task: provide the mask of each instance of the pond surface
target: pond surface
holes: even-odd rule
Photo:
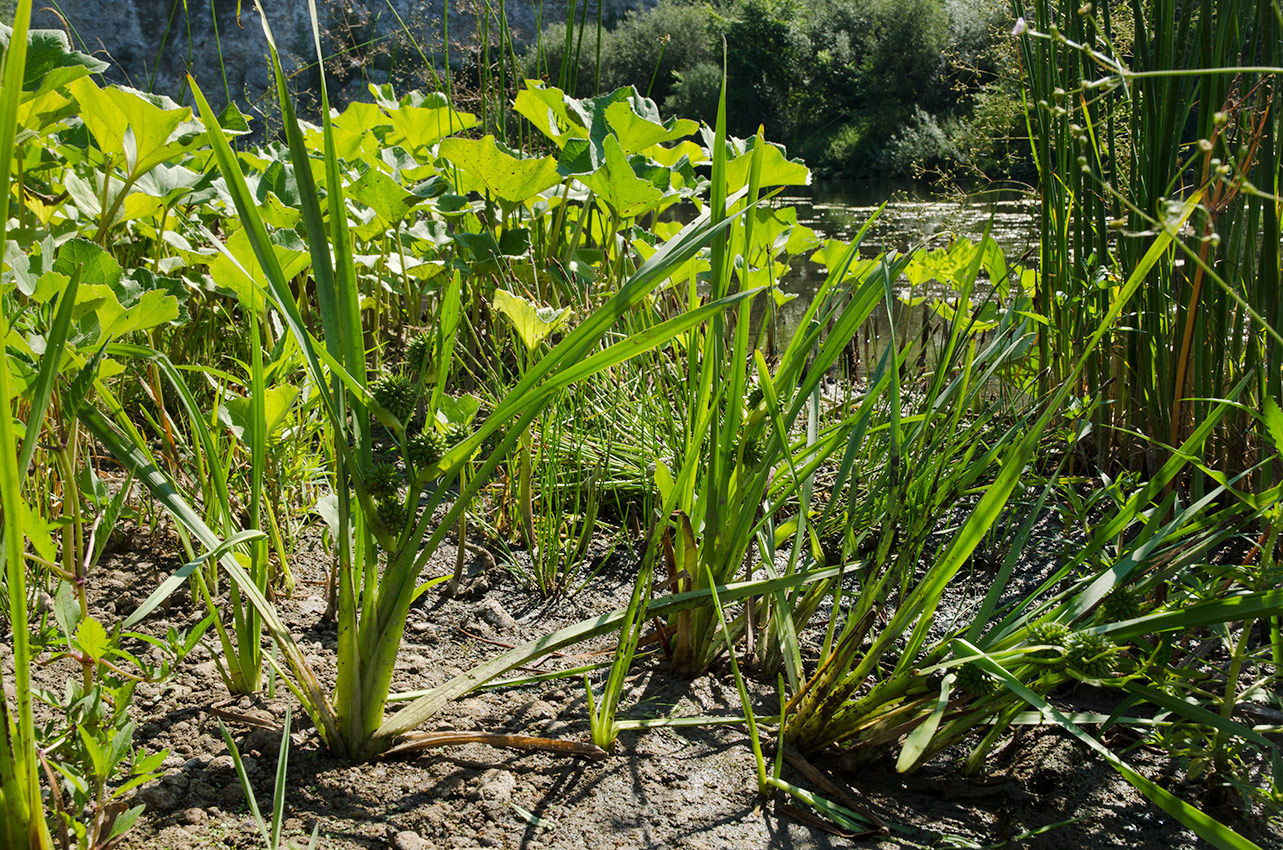
[[[870,219],[876,217],[861,246],[865,257],[887,250],[907,251],[923,245],[939,247],[955,237],[981,238],[987,226],[1011,263],[1037,245],[1036,203],[1024,192],[1013,189],[994,189],[967,195],[944,196],[931,193],[928,188],[914,183],[835,180],[817,180],[809,187],[790,187],[770,202],[776,206],[793,206],[797,211],[799,223],[814,229],[821,237],[850,241]]]
[[[946,197],[931,193],[927,187],[911,183],[834,180],[817,180],[809,187],[790,187],[770,202],[775,206],[796,208],[798,223],[814,229],[820,238],[850,241],[873,218],[873,222],[861,243],[861,256],[871,257],[885,251],[908,252],[922,246],[943,247],[959,236],[978,240],[988,230],[1003,250],[1009,265],[1036,263],[1037,233],[1037,205],[1026,192],[1007,188]],[[861,331],[856,362],[879,357],[891,338],[889,319],[894,318],[897,338],[928,341],[941,324],[927,306],[909,308],[897,300],[889,314],[885,307],[879,307]],[[793,332],[813,294],[823,281],[826,270],[804,258],[795,259],[781,289],[798,297],[776,309],[775,338],[782,344]],[[984,297],[988,289],[981,282],[975,296]]]

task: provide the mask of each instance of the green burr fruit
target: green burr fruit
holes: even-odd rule
[[[417,402],[417,389],[405,375],[393,374],[380,377],[371,385],[370,390],[376,402],[404,424],[412,418]]]
[[[747,437],[742,442],[741,448],[742,454],[742,461],[745,466],[751,466],[756,464],[764,458],[765,453],[759,440],[755,437]]]
[[[411,438],[407,448],[410,462],[416,470],[423,470],[437,463],[443,456],[447,448],[446,437],[430,425],[422,431]]]
[[[1000,683],[982,669],[975,661],[967,661],[956,668],[956,680],[957,686],[967,693],[977,697],[984,697],[997,692],[1000,688]]]
[[[412,374],[417,376],[422,374],[428,368],[432,354],[434,342],[433,335],[430,331],[422,331],[411,339],[406,350],[405,364]]]
[[[388,462],[374,463],[366,475],[366,486],[370,493],[376,497],[383,497],[391,495],[395,495],[400,484],[401,476],[400,471],[396,464]]]
[[[1044,622],[1036,624],[1029,629],[1027,641],[1030,645],[1046,645],[1050,647],[1059,647],[1063,650],[1072,631],[1066,626],[1057,622]],[[1052,648],[1048,648],[1034,651],[1031,655],[1032,658],[1043,660],[1055,660],[1063,657],[1063,652]]]
[[[1106,622],[1116,622],[1133,619],[1141,616],[1140,601],[1134,591],[1128,587],[1117,587],[1104,598],[1100,610]]]
[[[1113,657],[1118,648],[1111,639],[1100,633],[1085,631],[1072,632],[1066,641],[1066,663],[1071,672],[1078,674],[1085,678],[1098,679],[1108,677],[1113,671]]]
[[[447,443],[452,447],[462,442],[471,436],[472,431],[469,426],[462,423],[451,423],[447,429],[446,436]]]
[[[377,512],[379,521],[391,532],[395,535],[401,528],[404,523],[406,516],[404,507],[399,500],[390,498],[381,500],[377,504]]]

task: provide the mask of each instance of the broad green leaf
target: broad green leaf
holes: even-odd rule
[[[656,145],[639,152],[663,165],[671,167],[676,165],[684,156],[690,164],[698,164],[709,161],[708,151],[693,141],[685,140],[671,147]]]
[[[824,267],[831,272],[835,269],[841,268],[851,244],[834,239],[824,240],[823,246],[810,255],[810,260]],[[875,266],[877,261],[873,259],[856,260],[852,261],[842,280],[861,279]]]
[[[235,232],[225,243],[227,253],[221,253],[209,263],[210,275],[216,285],[232,292],[240,299],[241,303],[259,310],[263,308],[268,280],[261,268],[246,231],[242,229]],[[285,279],[289,280],[310,268],[310,257],[298,236],[291,231],[273,233],[273,249]]]
[[[566,96],[562,90],[547,86],[539,80],[525,80],[526,88],[517,95],[514,104],[514,111],[526,118],[542,133],[562,148],[571,138],[587,138],[592,118],[584,111],[580,102]]]
[[[564,308],[559,310],[546,306],[540,307],[520,296],[497,287],[493,300],[494,307],[508,318],[525,345],[528,351],[532,351],[563,324],[570,317],[570,309]]]
[[[122,156],[132,164],[127,168],[131,174],[140,175],[183,152],[205,143],[201,124],[191,121],[191,109],[179,106],[168,99],[114,86],[102,90],[86,76],[72,81],[69,89],[81,107],[79,115],[104,153]],[[132,154],[127,148],[128,136],[132,136]]]
[[[440,106],[420,107],[400,106],[388,113],[394,129],[388,140],[395,140],[403,144],[410,151],[418,152],[429,147],[447,136],[471,128],[478,123],[477,117],[471,113],[459,112],[445,104]]]
[[[1283,411],[1273,398],[1266,397],[1263,405],[1262,418],[1266,430],[1275,449],[1279,454],[1283,456]]]
[[[96,342],[119,338],[134,331],[154,328],[177,319],[179,314],[178,303],[176,297],[162,290],[127,291],[103,285],[89,286],[81,284],[75,318],[80,319],[82,332],[89,333]]]
[[[121,279],[123,272],[119,264],[111,255],[96,244],[80,238],[74,238],[64,243],[58,250],[57,256],[53,264],[53,270],[69,277],[79,272],[81,284],[115,286]]]
[[[18,110],[19,126],[25,131],[33,134],[38,133],[57,121],[75,113],[75,107],[73,102],[56,91],[47,91],[23,101]]]
[[[470,425],[475,418],[480,408],[480,399],[472,394],[465,394],[457,397],[443,396],[438,400],[437,411],[438,418],[451,425]]]
[[[349,195],[372,210],[389,226],[398,225],[417,205],[424,203],[427,199],[409,192],[387,175],[375,168],[368,168],[358,179],[348,186]],[[448,140],[444,145],[456,140]]]
[[[649,181],[637,176],[631,164],[623,152],[617,139],[613,136],[607,136],[604,147],[605,155],[602,167],[592,174],[579,178],[621,219],[633,218],[651,208],[663,198],[663,192]]]
[[[160,164],[144,175],[133,185],[139,191],[166,201],[167,205],[183,196],[208,185],[209,177],[178,165]]]
[[[509,203],[523,202],[560,182],[556,161],[550,157],[520,159],[499,149],[494,137],[488,135],[479,140],[453,138],[442,141],[439,147],[439,157],[463,171],[474,180],[480,190]]]
[[[379,145],[379,139],[373,131],[379,127],[392,127],[392,122],[377,104],[355,101],[333,120],[335,150],[339,157],[350,162],[369,161]],[[318,130],[307,133],[309,145],[318,148],[323,147],[322,133]]]
[[[23,91],[39,95],[64,87],[73,80],[91,74],[100,74],[109,68],[109,64],[72,48],[68,36],[61,30],[33,30],[28,32],[28,41],[23,86]],[[12,27],[0,23],[0,51],[7,49],[12,32]]]
[[[55,562],[57,558],[57,550],[53,540],[53,533],[57,527],[54,523],[49,522],[24,499],[20,504],[24,533],[33,550],[38,557],[48,562]]]
[[[284,425],[300,394],[300,388],[287,384],[275,384],[266,389],[264,400],[266,435],[270,439]],[[252,406],[249,398],[239,397],[227,400],[219,409],[219,418],[232,432],[238,440],[244,440],[251,423]]]
[[[607,122],[616,135],[621,147],[626,154],[634,154],[656,145],[690,136],[698,130],[698,123],[692,120],[670,118],[667,122],[660,123],[638,114],[632,103],[625,101],[616,101],[608,106],[605,111]]]
[[[762,144],[760,183],[761,187],[792,185],[809,185],[811,176],[808,168],[799,161],[786,159],[784,152],[778,145],[766,142],[759,142],[756,137],[750,140],[744,153],[728,161],[726,167],[727,193],[732,193],[748,185],[750,169],[752,165],[754,152],[757,145]]]

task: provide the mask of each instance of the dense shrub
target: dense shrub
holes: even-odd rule
[[[650,97],[662,103],[672,91],[679,72],[720,59],[720,51],[713,51],[713,11],[707,4],[685,0],[661,0],[655,7],[627,12],[616,28],[602,31],[600,78],[598,82],[597,43],[598,33],[594,22],[582,32],[574,31],[570,51],[579,61],[570,63],[575,76],[574,95],[582,97],[633,84],[644,94],[650,89]],[[543,78],[556,82],[566,54],[566,23],[558,22],[544,29],[540,44],[527,51],[526,70],[528,76]]]
[[[1004,0],[662,0],[651,9],[629,12],[615,29],[602,32],[601,63],[597,67],[597,29],[592,25],[572,39],[574,91],[580,97],[630,84],[651,95],[667,112],[714,122],[722,76],[722,43],[726,44],[728,128],[733,135],[748,136],[764,125],[768,137],[780,139],[821,173],[849,176],[920,176],[924,170],[998,171],[1004,174],[1019,170],[1024,158],[1023,121],[1009,40],[1010,13]],[[557,24],[544,31],[540,66],[529,56],[526,69],[557,83],[566,47],[565,24]]]

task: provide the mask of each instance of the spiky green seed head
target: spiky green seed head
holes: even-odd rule
[[[742,454],[742,461],[745,466],[751,466],[760,462],[764,457],[765,453],[759,440],[754,437],[747,437],[742,442],[741,448]]]
[[[423,470],[437,463],[443,456],[447,448],[446,437],[429,424],[425,429],[410,439],[407,449],[410,462],[416,470]]]
[[[452,423],[447,427],[446,437],[447,443],[452,447],[462,442],[472,435],[470,427],[462,423]]]
[[[396,494],[401,480],[401,474],[397,464],[388,462],[374,463],[366,475],[366,486],[371,494],[379,498]]]
[[[376,402],[404,424],[412,418],[417,404],[417,389],[407,376],[400,374],[390,374],[379,378],[369,387]]]
[[[400,531],[406,516],[404,507],[399,500],[388,498],[379,501],[376,506],[379,521],[383,524],[386,529],[394,535]]]
[[[1109,593],[1102,602],[1100,610],[1105,622],[1118,622],[1137,618],[1142,615],[1140,601],[1135,591],[1128,587],[1120,586]]]
[[[1000,688],[1000,683],[982,669],[975,661],[968,661],[958,666],[956,670],[956,685],[967,693],[977,697],[984,697],[997,692]]]
[[[764,392],[761,386],[755,386],[751,388],[746,400],[746,405],[749,410],[754,410],[761,404],[764,399]]]
[[[434,343],[433,334],[429,331],[422,331],[411,339],[407,346],[405,361],[406,366],[414,376],[421,375],[428,368],[432,354]]]
[[[1032,658],[1043,660],[1054,660],[1063,657],[1063,650],[1071,633],[1070,629],[1061,623],[1055,622],[1041,622],[1029,628],[1027,642],[1032,645],[1045,645],[1049,647],[1060,647],[1060,650],[1052,648],[1037,650],[1030,654]]]
[[[1117,645],[1108,637],[1099,633],[1087,631],[1077,631],[1070,634],[1065,643],[1066,649],[1066,662],[1070,671],[1090,679],[1101,679],[1109,676],[1113,670],[1113,658],[1118,649]]]

